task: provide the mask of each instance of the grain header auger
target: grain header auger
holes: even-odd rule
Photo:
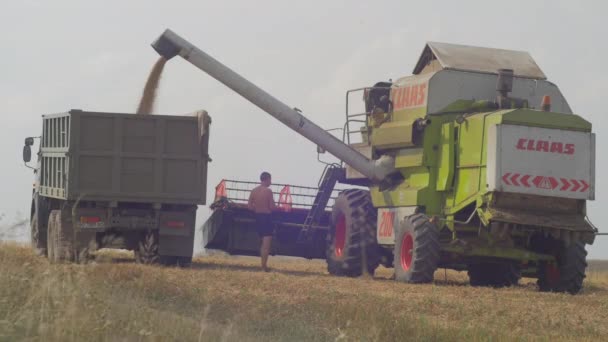
[[[257,87],[168,29],[152,44],[156,51],[167,59],[179,55],[344,162],[346,170],[342,183],[369,187],[369,191],[354,189],[343,191],[335,201],[328,233],[326,258],[329,272],[335,275],[354,276],[374,271],[379,264],[395,268],[395,280],[413,283],[431,282],[437,267],[467,271],[472,285],[509,286],[517,283],[521,276],[537,277],[540,290],[577,293],[582,287],[586,266],[585,244],[592,244],[598,230],[586,220],[586,200],[594,200],[595,140],[590,123],[573,113],[556,85],[550,83],[529,54],[525,52],[436,43],[426,44],[412,75],[363,89],[365,113],[346,115],[346,142],[338,140],[294,110]],[[360,136],[360,143],[351,143],[350,136]],[[358,121],[361,127],[350,129]]]

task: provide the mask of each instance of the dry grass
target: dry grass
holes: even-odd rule
[[[273,273],[258,272],[257,259],[215,256],[197,259],[191,269],[164,268],[137,265],[131,262],[129,254],[103,253],[95,265],[49,265],[45,259],[34,256],[29,248],[8,244],[0,245],[0,340],[63,341],[195,341],[222,340],[231,341],[306,340],[452,340],[457,341],[548,340],[601,340],[608,335],[608,272],[601,271],[589,274],[584,292],[578,296],[538,293],[531,280],[516,288],[496,290],[468,287],[466,274],[453,272],[437,271],[435,285],[409,285],[390,281],[391,270],[381,269],[375,279],[353,279],[329,277],[322,262],[272,258]]]

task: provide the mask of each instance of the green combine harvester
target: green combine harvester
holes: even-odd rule
[[[574,293],[581,291],[586,267],[585,245],[593,243],[597,230],[586,218],[586,200],[594,200],[595,138],[588,121],[574,114],[557,86],[550,82],[529,54],[525,52],[436,43],[427,43],[411,76],[347,92],[347,101],[357,92],[363,96],[365,111],[357,113],[346,112],[344,139],[338,139],[310,121],[299,112],[276,99],[168,29],[152,45],[166,59],[179,55],[218,80],[317,145],[343,162],[339,165],[331,166],[320,182],[319,191],[306,215],[301,216],[287,235],[286,228],[277,229],[277,235],[283,234],[281,254],[325,258],[331,275],[358,276],[365,272],[372,273],[380,264],[395,268],[395,280],[411,283],[429,283],[438,267],[467,271],[472,285],[503,287],[516,284],[522,276],[538,278],[539,290]],[[228,205],[215,211],[205,228],[206,244],[225,249],[234,240],[256,241],[254,237],[243,238],[253,230],[250,224],[223,219],[239,205]],[[325,209],[336,182],[357,187],[339,192],[330,214]],[[258,247],[252,244],[238,253],[247,254]]]

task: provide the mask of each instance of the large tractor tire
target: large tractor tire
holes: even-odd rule
[[[148,231],[145,233],[141,234],[137,247],[134,252],[135,256],[136,262],[142,264],[155,264],[160,262],[160,258],[158,252],[158,231]]]
[[[472,263],[468,265],[468,274],[471,286],[484,286],[500,288],[503,287],[509,287],[515,285],[517,285],[521,277],[521,271],[517,264],[510,262],[481,262],[479,263]]]
[[[327,238],[326,260],[328,271],[331,275],[356,277],[366,273],[372,275],[379,264],[379,248],[376,238],[376,226],[377,212],[373,205],[368,191],[352,189],[341,192],[335,202],[332,214],[332,223]]]
[[[429,283],[433,281],[435,272],[440,258],[439,230],[429,219],[426,215],[419,213],[407,217],[401,222],[396,231],[395,236],[394,258],[395,280],[410,283]]]
[[[47,255],[47,234],[41,231],[41,228],[35,212],[30,219],[31,240],[31,245],[38,255],[45,256]]]
[[[74,244],[74,235],[71,220],[67,220],[66,217],[62,217],[62,210],[53,210],[50,214],[48,224],[47,248],[49,261],[53,263],[70,262],[75,261]]]
[[[538,284],[540,291],[549,292],[566,292],[572,294],[577,294],[582,289],[583,281],[585,277],[585,271],[587,266],[586,259],[587,252],[583,243],[579,242],[572,242],[567,247],[562,244],[557,252],[556,259],[557,263],[542,263],[539,267],[537,284]]]

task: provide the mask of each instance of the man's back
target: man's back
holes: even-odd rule
[[[248,204],[249,208],[256,213],[260,213],[271,214],[275,206],[274,200],[273,198],[273,194],[270,188],[262,185],[259,185],[251,191]]]

